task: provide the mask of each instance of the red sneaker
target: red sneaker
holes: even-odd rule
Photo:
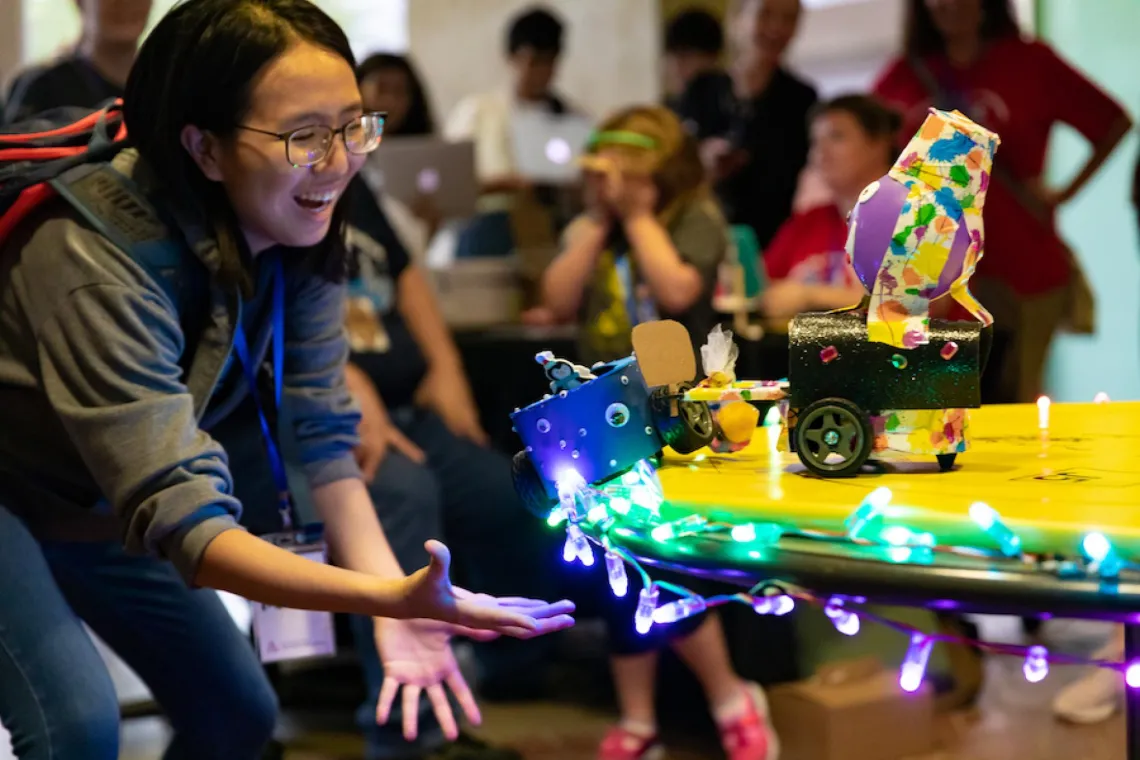
[[[746,685],[747,697],[747,707],[743,713],[730,721],[721,723],[719,727],[722,746],[729,760],[777,760],[779,753],[779,739],[769,724],[767,703],[763,692],[757,684],[750,683]]]
[[[660,760],[664,755],[664,748],[658,741],[656,735],[647,738],[634,734],[619,726],[615,726],[608,731],[601,744],[597,756],[597,760]]]

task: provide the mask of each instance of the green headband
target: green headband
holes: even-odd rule
[[[593,134],[589,142],[589,147],[592,149],[603,143],[624,145],[651,150],[658,149],[657,141],[639,133],[627,131],[606,131]]]

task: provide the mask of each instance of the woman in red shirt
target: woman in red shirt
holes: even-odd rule
[[[1002,137],[985,208],[985,255],[972,282],[974,291],[997,319],[1012,328],[1013,344],[1003,384],[1010,401],[1032,401],[1041,390],[1042,374],[1051,338],[1069,313],[1074,271],[1067,248],[1056,232],[1055,208],[1075,196],[1102,165],[1132,125],[1122,107],[1042,42],[1022,39],[1007,0],[910,0],[904,55],[888,66],[873,87],[876,94],[902,111],[907,134],[917,130],[931,105],[944,109],[957,109]],[[1063,188],[1048,188],[1042,180],[1050,131],[1058,121],[1071,125],[1093,145],[1092,155],[1082,169]]]
[[[847,217],[864,188],[887,173],[896,156],[895,140],[901,121],[900,116],[871,97],[863,95],[846,95],[822,104],[812,114],[810,164],[833,200],[796,213],[780,227],[763,256],[763,263],[771,283],[762,296],[761,310],[768,318],[789,318],[801,312],[839,308],[859,303],[865,292],[848,260],[845,248],[847,233]]]

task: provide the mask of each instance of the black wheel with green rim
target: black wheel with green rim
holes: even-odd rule
[[[682,455],[692,453],[709,444],[715,436],[715,425],[711,411],[707,403],[703,402],[677,400],[677,415],[671,414],[671,398],[666,388],[657,388],[652,393],[652,409],[655,427],[665,443],[676,452]],[[692,385],[685,382],[677,391],[678,396],[690,389]]]
[[[856,475],[867,460],[873,448],[873,433],[868,415],[854,403],[840,398],[829,398],[812,403],[799,413],[795,429],[795,446],[798,457],[807,469],[818,476],[830,478],[849,477]]]

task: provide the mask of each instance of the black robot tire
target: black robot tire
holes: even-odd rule
[[[692,453],[708,445],[715,436],[716,428],[710,408],[706,402],[685,401],[677,400],[678,414],[673,416],[670,409],[670,396],[667,389],[659,388],[652,392],[652,407],[654,423],[658,432],[665,443],[676,452],[683,455]],[[688,383],[680,385],[677,393],[682,394],[693,386]]]
[[[840,398],[828,398],[814,402],[799,412],[795,429],[796,452],[800,460],[809,471],[821,477],[832,478],[852,477],[858,473],[872,452],[874,439],[869,416],[854,403]],[[838,462],[827,462],[828,456],[836,454],[843,458]]]

